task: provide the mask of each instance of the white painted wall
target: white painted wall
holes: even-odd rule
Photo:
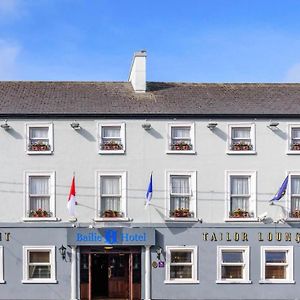
[[[267,128],[269,120],[217,120],[218,126],[216,130],[212,131],[207,128],[208,120],[187,120],[195,123],[195,132],[196,154],[166,154],[167,146],[167,123],[173,120],[148,120],[152,125],[152,130],[146,132],[141,126],[146,120],[79,120],[82,130],[78,132],[71,128],[70,123],[74,120],[51,120],[54,125],[54,153],[50,155],[30,155],[26,154],[25,128],[27,122],[36,122],[36,120],[8,120],[12,128],[9,132],[0,128],[0,221],[8,221],[17,222],[22,221],[24,205],[24,171],[56,171],[56,215],[64,221],[69,220],[66,205],[73,172],[76,171],[77,198],[78,202],[77,213],[79,222],[89,222],[95,217],[96,171],[127,171],[128,200],[127,205],[128,217],[133,218],[133,222],[164,222],[164,218],[166,202],[166,171],[197,171],[197,195],[198,217],[203,219],[203,222],[224,222],[225,198],[225,170],[241,171],[246,170],[257,171],[257,215],[267,211],[270,217],[278,220],[282,215],[281,206],[285,207],[285,199],[280,200],[275,206],[269,206],[268,201],[275,194],[285,177],[287,171],[300,171],[300,155],[287,155],[287,133],[288,123],[297,124],[297,120],[280,120],[279,130],[274,132]],[[228,123],[254,122],[256,126],[256,155],[226,155]],[[97,148],[98,140],[97,126],[100,121],[104,122],[113,123],[122,121],[126,123],[126,153],[118,155],[100,155]],[[153,198],[149,207],[144,210],[144,201],[151,171],[153,171]],[[41,120],[42,123],[50,120]]]

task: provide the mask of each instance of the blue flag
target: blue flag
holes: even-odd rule
[[[272,201],[277,201],[279,200],[285,195],[288,183],[288,175],[283,182],[277,193],[275,195],[271,200]]]
[[[149,183],[148,188],[146,194],[146,207],[148,206],[152,198],[153,187],[152,184],[152,174],[151,174]]]

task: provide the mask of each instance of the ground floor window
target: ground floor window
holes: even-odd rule
[[[223,246],[219,246],[218,249],[217,274],[218,274],[217,283],[245,283],[249,282],[249,247]]]
[[[56,282],[55,265],[55,246],[23,246],[23,283],[47,283]]]
[[[280,246],[266,247],[262,246],[261,249],[261,283],[293,283],[293,246]]]
[[[4,265],[3,250],[3,246],[0,246],[0,283],[5,283],[4,280]]]
[[[197,246],[166,246],[166,261],[167,265],[166,270],[166,278],[165,283],[187,283],[198,282],[197,277]]]

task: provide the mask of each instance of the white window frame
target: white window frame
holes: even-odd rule
[[[198,221],[197,216],[197,172],[195,171],[166,171],[166,206],[165,217],[167,221]],[[191,192],[190,197],[190,211],[194,213],[194,217],[182,217],[184,218],[176,217],[170,217],[170,210],[171,204],[170,206],[171,196],[171,176],[189,176],[190,178],[190,188]]]
[[[286,198],[286,219],[290,221],[300,222],[300,218],[294,218],[290,216],[292,203],[292,188],[291,190],[292,182],[292,177],[295,176],[299,176],[300,178],[300,171],[290,171],[285,174],[289,176],[288,180],[288,184],[286,192],[286,195],[282,196]]]
[[[197,252],[198,248],[197,246],[166,246],[166,264],[165,275],[165,279],[164,283],[171,284],[188,284],[199,283],[198,276],[198,256]],[[176,251],[181,252],[190,251],[192,252],[191,257],[191,263],[180,263],[180,265],[185,265],[183,264],[191,265],[192,267],[192,278],[190,279],[185,278],[183,279],[177,278],[179,279],[172,279],[170,278],[171,256],[171,251]]]
[[[257,204],[257,198],[256,191],[257,191],[256,187],[257,183],[256,176],[257,176],[256,171],[225,171],[225,205],[225,221],[228,222],[241,222],[258,221],[257,216],[256,208]],[[250,178],[250,189],[249,208],[249,212],[252,216],[253,217],[247,218],[231,218],[229,217],[231,202],[231,177],[234,176],[249,176]]]
[[[23,246],[23,278],[22,283],[57,283],[56,276],[56,252],[55,246]],[[29,278],[29,255],[30,251],[33,251],[50,252],[49,257],[50,257],[51,273],[51,277],[49,278],[41,278],[33,279]]]
[[[217,278],[216,283],[252,283],[249,279],[249,246],[218,246],[217,249]],[[244,267],[243,268],[243,278],[241,279],[233,278],[235,279],[225,278],[227,279],[222,279],[222,253],[223,251],[234,252],[243,252],[243,263],[228,263],[228,265],[232,266],[236,265]]]
[[[122,123],[98,123],[98,153],[101,154],[124,154],[126,149],[126,137],[125,124],[124,122]],[[120,127],[120,136],[123,148],[124,149],[118,150],[103,150],[101,149],[102,137],[102,128],[104,127]]]
[[[2,246],[0,246],[0,284],[4,284],[5,283],[4,278],[4,254],[3,256],[4,249],[3,251],[4,247]]]
[[[293,279],[293,263],[294,265],[293,258],[293,246],[261,246],[261,278],[260,283],[296,283]],[[280,251],[286,251],[286,258],[287,262],[286,263],[287,266],[286,271],[286,279],[266,279],[265,276],[265,263],[266,265],[265,258],[265,253],[268,251],[275,251],[273,252]],[[278,263],[274,264],[278,266]]]
[[[26,126],[26,150],[27,154],[39,155],[52,154],[54,150],[53,135],[53,123],[27,123]],[[33,151],[29,150],[30,141],[30,137],[29,132],[30,132],[30,128],[37,128],[40,127],[48,128],[48,136],[49,140],[50,150],[44,151]]]
[[[30,222],[34,221],[38,222],[49,221],[56,221],[60,220],[56,217],[55,184],[55,171],[40,171],[36,172],[32,171],[25,171],[24,174],[24,193],[25,197],[24,202],[24,212],[23,221],[30,221]],[[52,216],[50,217],[29,217],[27,213],[30,209],[29,185],[30,177],[34,177],[35,176],[49,176],[50,178],[50,212],[52,212]]]
[[[94,220],[97,221],[117,221],[124,220],[122,221],[127,221],[131,220],[127,217],[127,172],[125,171],[96,171],[96,198],[95,202],[96,212]],[[115,218],[101,217],[99,215],[100,210],[101,212],[101,177],[103,176],[120,176],[121,178],[121,199],[120,208],[123,215],[122,217],[113,217]]]
[[[292,129],[295,128],[299,128],[300,130],[300,124],[288,124],[288,132],[287,147],[287,151],[286,153],[290,155],[298,155],[300,154],[300,150],[291,150],[290,145],[291,147],[292,141]],[[299,141],[300,143],[300,140]]]
[[[195,126],[194,122],[190,122],[186,123],[168,123],[167,126],[167,131],[168,135],[166,149],[167,149],[166,152],[168,154],[194,154],[196,153],[195,146],[196,148],[195,141]],[[171,150],[170,146],[172,142],[172,138],[171,133],[173,127],[190,127],[190,134],[192,149],[190,150]]]
[[[255,129],[255,124],[253,123],[237,123],[235,124],[228,124],[228,131],[227,150],[227,154],[236,154],[240,155],[249,154],[256,154],[256,141],[255,136],[256,138]],[[250,137],[252,146],[252,150],[240,150],[242,151],[231,150],[232,136],[232,129],[237,127],[240,128],[249,128],[250,126]]]

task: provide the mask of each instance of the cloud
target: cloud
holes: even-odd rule
[[[17,59],[21,49],[17,44],[10,43],[4,40],[0,40],[0,80],[10,80],[14,79],[15,76],[17,71]]]
[[[295,82],[299,83],[300,81],[300,63],[298,63],[289,68],[284,79],[285,82]]]

